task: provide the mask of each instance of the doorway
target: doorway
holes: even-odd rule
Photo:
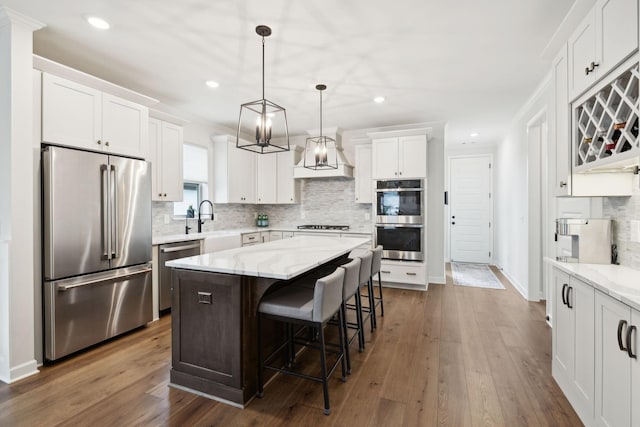
[[[492,156],[488,154],[469,156],[457,156],[449,158],[449,206],[450,259],[453,262],[490,263],[492,258],[493,235],[492,216]]]
[[[543,275],[543,248],[549,245],[549,240],[552,233],[548,221],[543,219],[548,211],[548,176],[547,163],[542,160],[548,158],[547,134],[548,136],[546,108],[535,114],[527,124],[527,181],[528,203],[528,218],[527,222],[528,230],[528,281],[527,298],[531,301],[537,301],[547,298],[546,285]]]

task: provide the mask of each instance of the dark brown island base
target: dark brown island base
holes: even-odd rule
[[[369,239],[339,237],[317,237],[303,236],[171,261],[166,264],[173,268],[172,283],[172,368],[170,374],[170,385],[243,408],[256,394],[257,350],[256,312],[261,298],[271,288],[286,286],[288,282],[316,272],[345,258],[351,250],[370,243]],[[266,353],[282,340],[281,329],[274,323],[265,323],[264,330]]]

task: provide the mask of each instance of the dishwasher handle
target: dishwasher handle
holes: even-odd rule
[[[194,244],[181,246],[164,248],[164,247],[161,248],[161,252],[164,253],[168,253],[192,249],[199,249],[201,244],[197,243],[199,244]]]

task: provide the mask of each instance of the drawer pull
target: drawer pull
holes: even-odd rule
[[[637,355],[633,353],[632,346],[632,332],[636,330],[636,326],[632,325],[628,327],[626,337],[627,352],[630,358],[636,359]]]
[[[619,349],[626,352],[627,350],[624,345],[622,341],[622,330],[627,324],[628,323],[624,320],[620,320],[618,325],[617,334]]]
[[[254,236],[250,237],[247,237],[247,240],[254,240],[257,238]]]
[[[407,272],[404,274],[411,276],[416,276],[416,273],[412,272]]]
[[[391,272],[390,271],[382,270],[381,269],[381,273],[390,274]]]
[[[210,292],[198,292],[198,303],[203,304],[212,304],[212,293]]]

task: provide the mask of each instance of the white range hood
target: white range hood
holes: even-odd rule
[[[343,151],[341,138],[342,136],[342,130],[336,127],[333,128],[323,129],[323,135],[333,138],[336,142],[336,151],[331,147],[328,151],[329,159],[334,159],[337,153],[337,157],[338,169],[333,169],[317,170],[309,169],[304,167],[305,157],[306,155],[307,164],[313,164],[315,161],[315,154],[311,149],[304,152],[301,160],[294,168],[294,178],[325,178],[336,177],[353,178],[353,167],[348,161]],[[308,131],[309,136],[318,136],[319,130]]]

